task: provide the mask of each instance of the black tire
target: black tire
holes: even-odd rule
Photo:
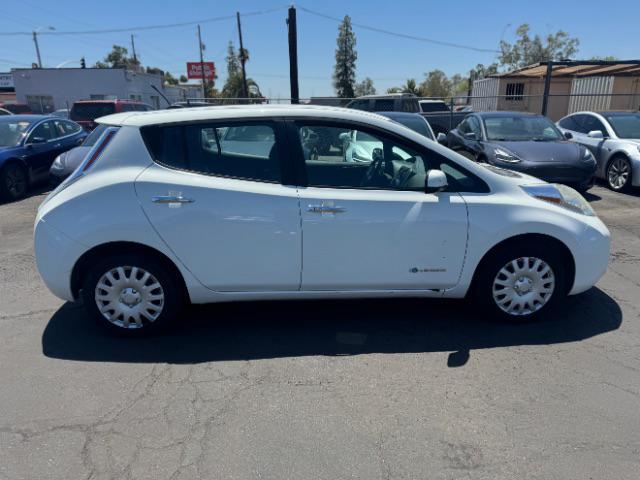
[[[555,249],[545,245],[527,242],[520,245],[506,245],[483,260],[474,279],[474,283],[472,287],[474,300],[478,305],[486,320],[514,323],[524,323],[539,320],[543,318],[556,307],[559,301],[566,296],[566,277],[565,264],[559,252]],[[496,299],[504,300],[508,295],[512,295],[517,299],[527,300],[531,298],[528,293],[519,294],[516,288],[505,288],[503,295],[499,289],[494,296],[494,284],[501,270],[514,260],[524,267],[526,265],[532,266],[536,263],[531,259],[539,259],[548,265],[551,269],[554,287],[547,299],[545,295],[545,303],[537,302],[542,305],[536,309],[524,309],[519,312],[509,313],[499,306]],[[538,284],[549,285],[547,277],[540,280]],[[501,277],[502,282],[507,277]],[[540,270],[545,271],[542,265]],[[532,278],[537,278],[532,273]],[[535,279],[532,284],[536,285]],[[532,304],[534,308],[537,304]]]
[[[614,191],[621,192],[627,191],[631,188],[633,173],[631,164],[626,157],[619,155],[611,159],[607,167],[605,178],[608,188]],[[617,178],[621,178],[622,170],[626,171],[626,180],[622,183],[614,180]]]
[[[162,262],[152,256],[129,254],[117,254],[109,257],[99,262],[90,269],[83,280],[82,289],[82,298],[86,310],[100,326],[117,335],[132,336],[142,336],[159,332],[165,328],[175,319],[182,309],[184,301],[181,285],[173,272]],[[98,304],[97,292],[98,284],[105,285],[102,281],[104,275],[122,266],[125,274],[124,283],[120,283],[110,292],[101,289],[101,294],[112,294],[118,297],[118,301],[109,302],[103,301],[102,305],[107,311],[103,315]],[[134,288],[143,280],[147,271],[150,275],[140,293]],[[114,318],[117,312],[110,305],[130,314],[129,318],[124,318],[124,313],[119,318]],[[128,305],[122,302],[125,294],[132,303],[138,300],[138,304]],[[160,310],[155,319],[152,318],[154,314],[152,310],[143,311],[146,304],[155,311]],[[160,285],[160,289],[147,290],[155,285],[154,279]],[[132,281],[135,274],[132,267],[138,269],[136,283]],[[135,325],[135,317],[139,318],[142,326]],[[160,294],[164,297],[162,301],[154,299]],[[133,292],[125,291],[122,287],[132,288]],[[111,274],[119,281],[119,275]],[[106,316],[112,316],[111,320]],[[148,295],[147,299],[142,297]]]
[[[20,163],[13,161],[6,165],[0,172],[0,195],[7,200],[14,201],[25,197],[29,187],[29,181],[26,169],[20,164]]]

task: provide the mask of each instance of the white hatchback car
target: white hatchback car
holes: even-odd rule
[[[471,291],[484,308],[477,315],[518,320],[540,316],[565,295],[581,293],[594,285],[607,269],[610,237],[607,229],[580,194],[565,186],[547,184],[530,176],[479,165],[382,116],[352,109],[288,106],[234,106],[115,114],[99,120],[108,127],[76,172],[47,197],[39,209],[34,232],[37,263],[43,279],[54,294],[69,302],[81,298],[89,313],[109,328],[136,334],[152,330],[176,318],[183,304],[246,300],[366,297],[464,297]],[[322,155],[311,155],[305,140],[320,135],[332,138],[363,131],[379,145],[371,161],[347,162],[341,148],[333,146]]]

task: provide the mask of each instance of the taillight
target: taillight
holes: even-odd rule
[[[86,172],[95,162],[100,156],[111,140],[115,134],[117,130],[109,130],[104,137],[98,146],[94,150],[90,157],[85,163],[82,168],[81,172]]]

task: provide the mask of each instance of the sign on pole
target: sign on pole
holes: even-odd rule
[[[187,75],[188,79],[202,79],[202,66],[204,66],[204,72],[206,80],[215,80],[215,66],[214,62],[203,62],[202,64],[199,62],[187,62]]]

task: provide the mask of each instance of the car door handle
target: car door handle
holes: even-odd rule
[[[346,212],[346,209],[344,207],[336,206],[313,205],[308,205],[307,212],[318,213],[328,213],[333,214]]]
[[[196,201],[192,198],[188,198],[181,195],[163,195],[157,196],[152,197],[152,202],[159,204],[184,204],[193,203]]]

